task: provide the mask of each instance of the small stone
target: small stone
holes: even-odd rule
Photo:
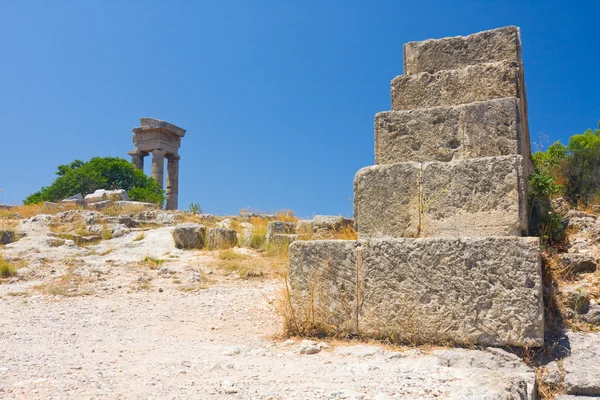
[[[319,353],[321,350],[320,346],[314,341],[308,340],[304,340],[299,344],[298,348],[298,352],[301,354],[310,355]]]

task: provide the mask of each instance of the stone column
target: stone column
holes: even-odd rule
[[[167,168],[166,189],[166,210],[176,210],[178,207],[178,180],[179,164],[180,156],[176,154],[170,154],[167,156],[168,160]]]
[[[142,151],[135,150],[127,153],[132,156],[132,163],[137,169],[142,170],[143,170],[144,162],[144,157],[149,153],[140,152]]]
[[[152,159],[152,178],[158,182],[161,189],[164,188],[163,180],[164,172],[164,160],[166,151],[158,149],[152,151],[153,158]]]

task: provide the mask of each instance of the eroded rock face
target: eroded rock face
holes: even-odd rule
[[[301,321],[303,315],[308,316],[311,310],[315,310],[320,321],[332,326],[340,331],[357,332],[357,301],[356,246],[359,244],[355,241],[298,241],[290,244],[290,282],[293,289],[292,305]],[[314,300],[318,306],[313,309],[312,305]]]
[[[16,236],[14,231],[10,230],[0,230],[0,244],[4,245],[9,244],[15,241]]]
[[[375,118],[375,164],[388,164],[404,162],[449,161],[470,158],[508,155],[521,153],[523,137],[518,119],[518,101],[514,98],[485,101],[450,107],[435,107],[422,109],[384,112],[377,114]]]
[[[179,224],[173,229],[172,234],[176,247],[180,249],[204,249],[206,242],[206,228],[204,225],[192,223],[182,223],[184,224]]]
[[[274,235],[283,234],[291,234],[295,233],[295,224],[291,222],[275,221],[270,221],[267,226],[266,240],[269,241],[273,240]]]
[[[520,236],[527,231],[527,199],[520,155],[470,159],[449,163],[438,162],[418,163],[405,163],[367,167],[360,170],[355,177],[355,217],[360,237],[419,237],[442,236]]]
[[[598,367],[600,360],[600,333],[577,333],[571,332],[568,337],[571,354],[563,360],[563,367],[565,372],[564,381],[564,385],[568,394],[576,395],[595,396],[600,396],[600,368]]]
[[[459,69],[438,71],[432,74],[425,72],[412,75],[400,75],[392,80],[392,110],[408,110],[440,106],[451,106],[494,99],[507,98],[519,98],[519,92],[518,82],[519,76],[519,68],[508,61],[471,65]]]
[[[458,69],[469,65],[502,61],[520,63],[521,49],[518,27],[509,26],[502,28],[480,32],[465,37],[461,36],[407,43],[404,47],[404,72],[408,75],[424,72],[433,73],[442,70]]]
[[[421,163],[402,163],[397,164],[367,167],[359,170],[354,179],[354,216],[360,237],[380,236],[403,237],[417,237],[420,233],[420,185]]]
[[[326,241],[296,242],[290,245],[290,279],[299,307],[306,307],[307,298],[328,319],[322,322],[336,326],[339,330],[356,329],[359,333],[371,336],[404,338],[416,341],[421,339],[490,345],[543,346],[544,330],[539,242],[538,238],[489,237],[485,238],[468,238],[376,239],[353,241]]]

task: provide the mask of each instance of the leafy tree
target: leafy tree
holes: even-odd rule
[[[24,204],[35,204],[44,201],[58,201],[78,193],[88,194],[100,189],[126,189],[131,200],[162,204],[164,200],[164,193],[157,182],[147,176],[126,160],[112,157],[96,157],[87,162],[76,160],[69,164],[58,166],[56,173],[58,177],[50,186],[44,187],[24,200]]]

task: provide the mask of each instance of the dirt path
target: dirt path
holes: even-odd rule
[[[121,238],[106,241],[92,249],[51,247],[44,229],[31,229],[27,237],[2,249],[2,254],[27,259],[29,272],[26,278],[0,285],[0,399],[387,399],[398,398],[419,399],[442,398],[465,399],[533,399],[535,376],[517,357],[498,349],[483,351],[456,349],[435,351],[425,354],[415,349],[404,352],[389,351],[377,346],[347,345],[325,348],[314,354],[300,354],[300,340],[289,341],[272,339],[280,330],[282,322],[275,308],[277,294],[283,283],[274,279],[239,279],[233,274],[226,276],[217,266],[216,252],[184,252],[174,248],[168,227],[147,231],[143,240],[137,240],[139,233],[135,232]],[[40,284],[47,286],[62,275],[76,281],[83,291],[66,285],[58,295],[50,295],[33,287]],[[140,264],[142,257],[164,257],[160,267]],[[245,255],[243,262],[255,262],[261,255],[240,249]],[[148,287],[140,287],[140,277],[150,278]],[[195,285],[195,291],[181,290]]]

